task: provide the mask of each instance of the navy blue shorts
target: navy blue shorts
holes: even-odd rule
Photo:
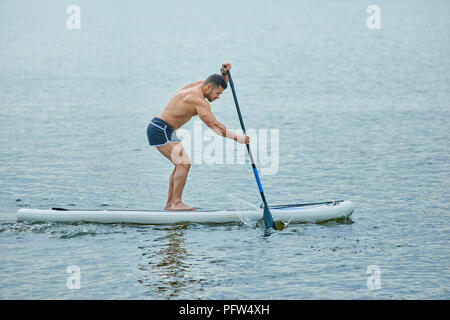
[[[176,134],[175,130],[163,120],[156,117],[152,119],[147,128],[147,135],[150,146],[161,146],[166,144],[169,142],[180,142],[180,140]]]

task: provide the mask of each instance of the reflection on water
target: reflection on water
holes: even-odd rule
[[[142,251],[141,261],[139,268],[142,272],[138,282],[152,289],[148,295],[154,297],[155,293],[164,298],[176,298],[184,288],[196,281],[188,278],[185,273],[189,267],[187,260],[189,255],[184,246],[184,235],[187,225],[175,225],[173,226],[168,226],[158,229],[165,232],[165,235],[153,239],[147,243],[139,247]]]

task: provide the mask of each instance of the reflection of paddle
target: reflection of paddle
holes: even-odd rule
[[[266,229],[273,228],[277,230],[282,230],[284,227],[284,222],[277,220],[274,224],[274,221],[265,197],[264,193],[253,157],[251,152],[250,145],[246,144],[247,149],[248,153],[256,180],[261,196],[264,205],[264,209],[263,218]],[[233,82],[230,72],[228,70],[228,76],[236,108],[243,133],[246,134],[246,130],[243,121]]]

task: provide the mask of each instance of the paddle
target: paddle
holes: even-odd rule
[[[258,173],[252,153],[249,144],[246,144],[247,149],[248,153],[256,180],[264,206],[263,218],[266,229],[273,228],[277,230],[283,230],[284,226],[283,222],[278,220],[274,224],[274,221],[265,197],[261,182]],[[246,131],[236,94],[233,81],[231,75],[230,71],[228,71],[228,76],[236,108],[243,133],[246,134]]]

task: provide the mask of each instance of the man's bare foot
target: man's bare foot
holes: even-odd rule
[[[196,209],[197,208],[193,207],[187,205],[182,202],[178,203],[166,204],[164,210],[171,211],[195,211]]]

